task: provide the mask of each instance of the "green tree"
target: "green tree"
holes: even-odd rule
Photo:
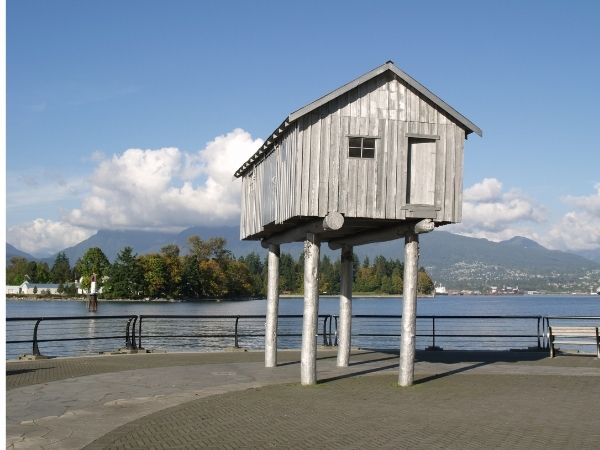
[[[53,265],[50,271],[50,278],[53,283],[63,283],[71,281],[71,270],[70,263],[68,258],[64,252],[59,252],[56,257]]]
[[[396,266],[392,271],[391,280],[391,285],[392,289],[390,294],[401,294],[403,291],[403,267]]]
[[[298,269],[296,263],[290,254],[286,253],[282,253],[280,256],[280,286],[281,292],[286,293],[293,293],[298,291],[298,279],[299,277],[297,271]]]
[[[141,264],[133,253],[133,249],[129,245],[120,251],[115,261],[108,271],[108,278],[106,282],[104,291],[105,295],[115,298],[138,298],[143,294],[144,275]]]
[[[431,294],[434,289],[434,284],[431,278],[422,266],[418,271],[417,280],[417,289],[418,293],[425,294]]]
[[[174,244],[169,244],[169,245],[162,247],[160,254],[164,262],[167,275],[165,290],[165,296],[172,298],[178,298],[181,296],[183,271],[182,262],[180,255],[180,250],[178,246]]]
[[[90,283],[92,274],[96,274],[97,285],[98,289],[102,284],[103,277],[108,275],[110,264],[107,258],[100,248],[96,247],[91,247],[84,254],[77,262],[75,266],[75,272],[81,277],[83,277],[82,283],[82,287],[86,289],[90,288]]]
[[[247,268],[250,277],[251,285],[250,295],[254,296],[265,295],[263,273],[264,269],[264,264],[257,253],[253,252],[243,257],[239,257],[239,262],[245,264]],[[280,281],[281,279],[281,271],[283,255],[280,255]]]
[[[20,285],[25,281],[27,276],[31,281],[31,277],[29,274],[29,261],[25,258],[16,256],[12,256],[10,261],[6,268],[6,283],[10,285]]]
[[[167,296],[167,292],[169,287],[169,271],[164,257],[159,254],[148,254],[140,257],[139,260],[143,271],[144,285],[143,287],[145,295],[151,298],[157,298]]]
[[[252,279],[248,265],[242,261],[231,260],[227,265],[226,271],[227,287],[227,295],[237,297],[251,295],[253,287]]]

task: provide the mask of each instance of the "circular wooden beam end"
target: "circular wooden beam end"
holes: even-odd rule
[[[324,230],[337,230],[341,229],[344,223],[344,216],[340,213],[336,211],[328,213],[325,217],[323,221],[323,226]]]

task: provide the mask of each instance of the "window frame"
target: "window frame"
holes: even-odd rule
[[[376,156],[377,150],[377,142],[380,138],[375,136],[355,135],[348,135],[347,154],[348,158],[357,159],[374,160]],[[373,147],[366,147],[367,150],[372,150],[373,153],[372,156],[364,156],[365,144],[366,139],[373,139]],[[351,149],[356,149],[360,148],[360,156],[353,156],[349,153]],[[354,146],[351,146],[352,139],[360,139],[360,147]]]

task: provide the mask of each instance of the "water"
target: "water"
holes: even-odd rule
[[[600,296],[445,296],[418,300],[417,315],[460,315],[471,316],[486,315],[535,316],[600,316]],[[536,319],[511,319],[477,320],[435,319],[436,345],[448,349],[454,348],[473,349],[492,348],[496,349],[525,348],[537,345],[538,324]],[[143,326],[144,347],[159,350],[181,351],[186,350],[201,351],[219,350],[233,346],[234,319],[204,321],[177,319],[144,319]],[[60,342],[40,342],[40,348],[45,355],[76,355],[116,349],[124,346],[124,334],[126,319],[116,320],[43,321],[40,326],[39,339],[66,339]],[[100,302],[98,315],[265,315],[267,302],[263,299],[240,301],[159,302]],[[353,346],[398,349],[400,325],[399,319],[364,319],[353,320]],[[6,307],[7,317],[95,316],[88,312],[83,301],[22,301],[8,300]],[[401,315],[402,302],[401,298],[354,298],[353,303],[353,314]],[[239,345],[246,348],[261,348],[263,344],[264,319],[241,319],[239,326]],[[298,348],[300,344],[301,319],[279,319],[279,348]],[[7,340],[31,340],[34,322],[7,322]],[[434,325],[430,319],[419,319],[417,325],[417,345],[419,349],[434,344],[431,337]],[[280,315],[301,315],[303,311],[302,298],[281,298],[279,311]],[[338,297],[321,297],[319,315],[338,315]],[[31,353],[31,343],[7,344],[7,358],[13,358],[24,353]],[[102,340],[82,340],[78,338],[102,337]],[[474,337],[454,336],[474,333]],[[588,324],[599,326],[597,319]],[[501,336],[506,334],[513,334],[509,339]],[[319,329],[321,333],[323,324],[321,319]],[[326,343],[321,336],[318,343]],[[374,334],[388,336],[368,336]]]

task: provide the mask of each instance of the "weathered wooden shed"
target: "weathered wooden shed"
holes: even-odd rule
[[[275,130],[253,156],[236,171],[235,176],[242,178],[241,239],[260,240],[269,250],[269,284],[266,353],[266,366],[276,365],[277,287],[279,245],[288,242],[305,241],[305,317],[303,343],[302,384],[313,384],[316,380],[314,357],[316,343],[314,330],[318,308],[318,263],[320,242],[327,241],[331,249],[342,249],[342,291],[340,307],[340,344],[338,365],[347,365],[350,345],[351,269],[352,246],[406,237],[406,267],[411,267],[412,244],[416,279],[418,233],[430,231],[433,227],[461,221],[464,141],[470,133],[482,134],[480,128],[389,61],[292,113]],[[407,297],[416,296],[405,290],[403,316],[407,316]],[[412,273],[405,273],[405,281],[414,278]],[[411,350],[414,354],[414,324]]]

